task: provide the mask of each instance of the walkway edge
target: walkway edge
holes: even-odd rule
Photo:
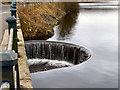
[[[32,80],[31,80],[29,68],[28,61],[26,54],[25,48],[24,45],[24,41],[22,33],[22,30],[21,29],[17,29],[17,36],[19,41],[18,42],[18,57],[19,55],[18,62],[19,72],[20,84],[23,88],[28,89],[33,88],[32,84]],[[19,25],[21,24],[17,24],[17,28],[18,26],[21,27]]]
[[[4,33],[2,41],[0,47],[1,52],[3,50],[7,50],[9,37],[8,29],[6,29]]]

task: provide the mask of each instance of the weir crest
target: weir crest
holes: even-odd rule
[[[61,42],[50,41],[38,40],[32,40],[30,41],[26,41],[25,44],[26,51],[28,59],[33,60],[37,59],[41,59],[45,60],[43,59],[53,60],[64,61],[74,64],[74,65],[79,64],[87,60],[91,57],[91,55],[88,49],[85,48],[81,46],[73,44]]]

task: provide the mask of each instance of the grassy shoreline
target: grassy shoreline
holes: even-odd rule
[[[45,40],[53,36],[54,34],[53,26],[54,28],[54,26],[59,24],[60,23],[60,19],[64,16],[69,12],[71,7],[73,7],[74,4],[72,3],[57,3],[52,2],[48,3],[43,3],[39,5],[32,6],[26,5],[28,6],[19,6],[17,9],[18,14],[20,19],[21,28],[23,33],[23,36],[25,40]],[[66,7],[67,5],[67,9]]]
[[[5,5],[11,5],[12,2],[2,2],[4,1],[0,2]]]

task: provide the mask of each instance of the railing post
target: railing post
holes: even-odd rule
[[[15,90],[15,86],[16,88],[15,83],[19,82],[18,81],[15,77],[15,73],[14,75],[15,72],[13,68],[15,66],[16,67],[18,63],[18,60],[17,53],[16,53],[12,51],[4,50],[6,51],[0,51],[0,57],[3,57],[0,59],[0,63],[2,63],[0,66],[0,73],[2,73],[2,81],[0,83],[7,82],[10,84],[10,90]],[[18,72],[18,70],[15,71]]]
[[[16,6],[15,0],[13,0],[13,1],[10,7],[12,9],[13,6]]]
[[[10,9],[12,9],[12,3],[10,6]]]
[[[13,28],[14,29],[13,34],[13,48],[12,46],[13,50],[15,50],[16,53],[18,53],[17,42],[17,32],[16,19],[15,17],[8,17],[6,20],[6,21],[8,24],[9,33],[10,33],[10,29]]]
[[[16,9],[16,5],[15,7],[13,4],[12,9]]]
[[[16,3],[14,2],[13,1],[10,7],[12,9],[16,9]]]
[[[16,18],[16,4],[15,0],[13,0],[13,1],[10,7],[11,7],[11,11],[10,9],[11,13],[11,16],[15,16]]]
[[[11,12],[11,16],[14,16],[16,19],[16,9],[12,9],[10,10]]]
[[[16,2],[14,0],[13,2],[13,6],[16,6]]]
[[[10,7],[12,10],[13,3],[12,1],[12,5],[11,3]]]

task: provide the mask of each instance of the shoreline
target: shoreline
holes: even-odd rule
[[[19,17],[20,19],[21,27],[23,34],[24,39],[25,41],[30,40],[46,40],[50,38],[54,35],[54,31],[53,29],[55,26],[60,24],[62,18],[68,14],[70,11],[71,13],[71,8],[75,7],[73,6],[79,4],[77,3],[55,3],[51,2],[53,3],[43,3],[38,5],[32,6],[22,6],[22,7],[20,6],[17,8]]]

